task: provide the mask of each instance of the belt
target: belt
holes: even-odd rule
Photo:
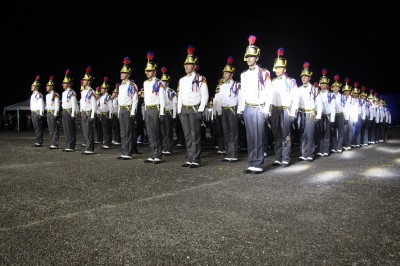
[[[173,112],[173,110],[165,110],[165,114],[172,114]]]
[[[31,110],[31,112],[38,114],[39,114],[39,110]]]
[[[121,104],[120,109],[126,109],[130,111],[132,107],[133,106],[128,105],[124,105],[126,106],[122,105]]]
[[[64,108],[62,109],[70,114],[72,112],[72,108]]]
[[[272,107],[279,110],[284,110],[289,108],[286,106],[275,106],[273,105]]]
[[[47,113],[54,114],[55,110],[46,110]]]
[[[101,112],[101,115],[108,116],[109,112]]]
[[[199,106],[199,104],[197,105],[183,105],[182,107],[185,109],[190,109],[195,108],[196,110]]]
[[[158,105],[146,105],[146,108],[157,108],[160,106]]]
[[[343,115],[343,112],[338,112],[340,113],[336,113],[336,115]]]
[[[259,104],[247,103],[246,101],[245,105],[252,107],[264,107],[264,104]]]
[[[91,114],[91,110],[86,111],[84,110],[81,111],[83,112],[88,116],[92,115]]]
[[[221,107],[225,110],[236,109],[237,106],[223,106]]]
[[[307,113],[310,112],[314,112],[314,109],[311,109],[299,108],[298,111],[301,112]]]

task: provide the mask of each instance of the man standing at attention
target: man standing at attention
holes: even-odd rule
[[[287,60],[281,57],[284,53],[284,49],[280,47],[277,51],[278,56],[275,60],[274,65],[274,71],[277,77],[272,80],[273,93],[272,91],[271,122],[272,131],[275,141],[274,148],[276,160],[273,163],[274,166],[279,166],[288,167],[290,162],[291,148],[291,128],[295,128],[294,123],[296,123],[296,117],[298,109],[298,104],[299,100],[298,91],[296,80],[286,76],[285,73],[286,72]]]
[[[44,106],[44,101],[43,96],[39,91],[40,85],[39,81],[41,76],[37,76],[31,86],[32,96],[31,94],[30,102],[31,118],[35,133],[36,141],[34,145],[36,147],[41,147],[43,142],[43,126]]]
[[[118,115],[120,124],[121,144],[121,154],[118,159],[128,160],[132,160],[133,140],[133,124],[136,118],[136,112],[138,101],[138,88],[134,81],[129,79],[132,73],[132,68],[129,66],[130,62],[130,57],[125,57],[123,61],[124,65],[120,72],[120,76],[121,82],[118,88]]]
[[[241,90],[238,95],[238,118],[240,121],[244,121],[245,125],[247,142],[248,167],[243,173],[252,174],[259,174],[263,172],[265,141],[265,123],[269,115],[269,102],[268,98],[272,88],[271,85],[270,72],[266,69],[262,68],[257,65],[260,55],[260,48],[254,45],[256,38],[254,35],[250,35],[248,39],[249,45],[246,49],[244,59],[247,63],[249,69],[241,73],[240,78]]]
[[[55,84],[54,83],[54,77],[52,74],[46,86],[47,95],[46,93],[46,104],[45,109],[47,113],[47,123],[49,132],[50,142],[50,149],[58,149],[59,136],[58,127],[58,123],[57,123],[60,105],[60,98],[58,93],[54,91]]]
[[[181,121],[185,139],[186,149],[186,161],[181,167],[199,168],[201,164],[201,154],[202,150],[201,135],[201,125],[203,117],[203,113],[209,97],[208,86],[205,77],[196,72],[195,69],[198,63],[198,57],[194,55],[195,47],[193,46],[188,46],[186,59],[184,63],[184,67],[186,75],[179,80],[178,90],[179,90],[177,110]]]

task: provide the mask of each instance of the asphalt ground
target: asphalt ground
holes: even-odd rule
[[[142,163],[149,157],[146,145],[138,147],[142,153],[127,161],[117,160],[120,149],[116,146],[109,150],[100,150],[101,145],[96,143],[95,154],[87,156],[81,154],[83,147],[77,146],[77,151],[72,153],[62,152],[64,139],[61,133],[59,150],[51,150],[47,147],[31,147],[35,141],[33,132],[0,132],[0,265],[400,265],[400,128],[389,128],[387,142],[343,152],[309,162],[298,161],[299,147],[293,147],[291,167],[272,167],[273,151],[268,151],[263,174],[245,174],[247,154],[243,151],[237,163],[220,162],[224,156],[215,152],[214,143],[204,143],[201,167],[193,169],[180,167],[185,160],[185,150],[176,148],[174,155],[163,158],[163,163],[155,165]],[[78,144],[84,139],[78,129]],[[48,146],[48,132],[43,143]]]

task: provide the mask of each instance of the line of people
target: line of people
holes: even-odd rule
[[[288,76],[286,72],[287,60],[283,57],[285,48],[278,48],[273,68],[276,78],[271,78],[271,72],[258,64],[261,49],[255,45],[256,37],[252,34],[248,39],[249,44],[245,51],[244,60],[249,68],[240,74],[240,81],[234,81],[235,68],[233,64],[233,57],[228,57],[226,64],[222,71],[222,77],[217,84],[215,94],[209,105],[209,91],[206,78],[199,73],[198,64],[199,58],[194,54],[195,50],[194,46],[188,46],[184,67],[186,75],[180,78],[178,87],[176,91],[169,87],[170,78],[165,67],[161,67],[162,77],[158,79],[158,64],[154,60],[154,53],[149,51],[145,68],[146,79],[141,90],[130,77],[132,73],[129,56],[124,58],[120,76],[121,82],[116,84],[112,96],[108,94],[109,86],[107,77],[103,79],[103,84],[95,89],[92,88],[93,79],[91,67],[87,67],[81,83],[81,94],[78,106],[77,94],[71,88],[73,82],[67,69],[62,85],[64,90],[61,98],[54,90],[54,79],[52,75],[46,86],[46,99],[38,90],[40,86],[38,75],[31,87],[32,93],[31,100],[32,122],[35,129],[36,139],[35,146],[43,146],[43,131],[40,123],[46,112],[52,150],[58,148],[58,139],[57,124],[53,121],[61,110],[66,152],[75,151],[76,139],[75,119],[80,114],[86,155],[93,154],[95,141],[94,132],[95,125],[101,125],[96,132],[102,132],[103,149],[109,149],[112,144],[119,145],[121,153],[118,159],[129,160],[133,158],[132,154],[139,153],[136,145],[144,125],[149,144],[149,157],[143,162],[157,164],[162,162],[162,156],[173,154],[173,138],[176,124],[181,125],[183,140],[178,143],[186,147],[186,157],[182,167],[197,168],[201,166],[202,143],[204,139],[204,120],[212,120],[216,127],[217,152],[225,155],[223,162],[237,163],[240,146],[244,144],[247,150],[247,167],[245,173],[258,174],[263,172],[264,161],[267,156],[268,145],[272,143],[275,156],[274,166],[289,167],[291,159],[292,141],[299,142],[301,154],[298,160],[312,162],[317,155],[323,157],[336,153],[386,141],[386,126],[391,123],[391,116],[385,100],[378,98],[377,92],[370,90],[368,94],[364,85],[359,89],[358,81],[354,83],[352,88],[347,77],[343,89],[339,76],[335,75],[331,84],[326,69],[322,69],[322,75],[318,82],[310,83],[313,75],[309,62],[305,62],[300,74],[301,86],[297,85],[296,79]],[[207,110],[211,108],[211,117]],[[99,122],[95,123],[97,117]]]

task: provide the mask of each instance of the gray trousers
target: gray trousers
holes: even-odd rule
[[[224,134],[224,143],[226,155],[225,157],[228,158],[238,158],[239,148],[238,122],[238,120],[236,114],[236,108],[223,108],[222,110],[221,121]]]
[[[113,139],[115,143],[116,142],[121,143],[121,140],[120,127],[118,115],[115,112],[112,116],[112,141]]]
[[[82,116],[81,120],[83,136],[84,136],[84,141],[86,145],[85,150],[86,151],[94,151],[94,122],[92,122],[90,121],[91,113],[90,111],[82,111]]]
[[[344,125],[343,136],[343,147],[351,147],[351,140],[353,132],[353,127],[351,122],[349,120],[348,123]]]
[[[107,115],[101,114],[100,119],[102,128],[103,136],[103,144],[107,146],[111,147],[112,141],[112,121],[109,117],[107,113]]]
[[[332,148],[336,150],[337,151],[342,149],[344,134],[344,117],[343,113],[337,113],[335,116],[335,121],[333,125],[332,132]]]
[[[33,124],[36,139],[36,143],[41,144],[43,143],[43,121],[40,121],[39,118],[39,114],[35,112],[32,112],[31,114],[32,126]]]
[[[275,141],[274,145],[274,149],[276,160],[282,162],[284,161],[290,163],[291,147],[291,134],[290,119],[289,114],[287,109],[283,109],[275,107],[272,107],[271,116],[271,124],[273,136]]]
[[[302,156],[306,158],[309,157],[313,157],[315,149],[314,135],[315,131],[315,127],[314,114],[311,112],[300,112],[299,110],[298,115],[298,123],[299,135],[301,151]]]
[[[149,156],[154,159],[156,158],[160,159],[162,154],[161,128],[160,124],[158,108],[146,108],[145,117],[145,122],[149,145]]]
[[[259,107],[251,107],[246,105],[242,115],[245,122],[246,134],[247,143],[248,163],[248,167],[253,167],[262,168],[264,163],[265,133],[265,121],[262,112]]]
[[[51,112],[47,112],[47,124],[49,132],[50,141],[50,145],[53,145],[58,147],[59,141],[58,123],[57,122],[58,118]]]
[[[120,126],[121,142],[121,155],[132,156],[132,150],[133,144],[132,146],[133,136],[133,121],[130,117],[130,111],[129,109],[122,108],[119,112],[119,122]]]
[[[324,114],[321,117],[321,127],[319,132],[316,132],[317,136],[318,134],[319,152],[321,153],[325,153],[329,154],[330,152],[330,135],[331,131],[330,120],[330,115]]]
[[[180,113],[180,118],[182,126],[185,139],[186,151],[186,161],[188,162],[201,164],[201,155],[202,151],[201,138],[201,122],[202,121],[198,120],[196,112],[191,108],[185,109],[187,108],[182,108],[181,115]]]
[[[165,121],[162,125],[161,123],[162,141],[162,150],[165,152],[173,152],[173,135],[174,131],[173,130],[173,125],[172,116],[170,112],[166,112],[165,115]]]
[[[66,110],[63,110],[62,117],[62,122],[65,140],[65,148],[68,149],[75,149],[76,141],[76,127],[75,122],[72,118],[70,113]]]

